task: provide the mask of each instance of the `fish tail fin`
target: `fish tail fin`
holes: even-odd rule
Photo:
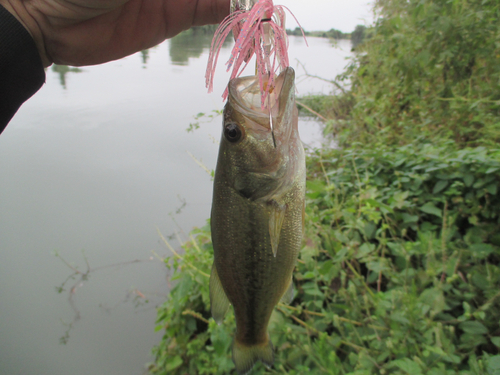
[[[274,353],[273,346],[268,336],[267,343],[250,346],[240,343],[236,339],[233,343],[232,356],[237,372],[241,375],[247,374],[253,367],[255,363],[259,360],[270,369],[274,362]]]

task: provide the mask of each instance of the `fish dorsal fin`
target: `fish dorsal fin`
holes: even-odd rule
[[[283,295],[280,300],[282,303],[289,304],[292,302],[293,298],[293,294],[294,290],[293,286],[293,279],[290,279],[290,283],[287,289]]]
[[[221,324],[226,313],[229,307],[230,303],[224,291],[217,272],[215,262],[213,263],[209,284],[211,312],[213,317],[217,324]]]
[[[280,235],[285,215],[286,211],[286,204],[280,204],[273,200],[271,203],[270,208],[269,231],[271,243],[272,250],[274,257],[276,257],[279,243]]]

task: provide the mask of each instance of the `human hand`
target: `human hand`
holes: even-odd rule
[[[0,0],[0,4],[13,14],[31,34],[36,44],[45,68],[53,63],[78,66],[98,64],[121,58],[141,50],[149,48],[193,26],[220,22],[229,12],[229,0]]]

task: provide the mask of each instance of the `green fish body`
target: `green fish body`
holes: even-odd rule
[[[295,103],[294,69],[288,68],[277,77],[269,102],[274,104],[271,109],[272,127],[268,108],[263,111],[261,107],[259,82],[256,77],[235,78],[229,82],[229,99],[224,111],[223,131],[215,174],[211,223],[214,257],[210,285],[211,308],[214,319],[220,324],[229,305],[233,305],[236,322],[236,330],[233,345],[233,358],[237,371],[241,374],[248,373],[258,359],[270,367],[274,360],[273,350],[267,328],[272,311],[280,299],[289,303],[293,295],[292,275],[302,240],[304,221],[305,187],[305,156],[298,132],[298,113]]]

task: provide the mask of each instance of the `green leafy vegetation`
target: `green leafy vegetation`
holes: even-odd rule
[[[495,146],[500,140],[500,21],[500,7],[497,0],[414,1],[398,0],[377,1],[380,16],[375,27],[369,31],[370,38],[356,48],[358,52],[351,65],[338,79],[351,83],[351,91],[343,93],[352,104],[349,121],[331,119],[335,124],[331,128],[339,137],[342,145],[348,146],[355,142],[367,143],[374,137],[384,137],[385,142],[397,145],[405,144],[422,135],[435,139],[451,139],[461,147],[484,145]],[[332,102],[330,107],[335,107],[336,103]]]
[[[323,374],[494,374],[500,357],[500,194],[500,151],[482,148],[455,150],[450,145],[436,146],[423,142],[394,149],[381,144],[366,150],[335,150],[319,152],[308,159],[309,170],[306,238],[295,273],[295,296],[291,305],[278,305],[270,324],[270,335],[277,350],[274,369],[268,370],[259,365],[252,373]],[[175,271],[176,286],[172,290],[169,300],[159,309],[157,330],[165,330],[164,338],[154,350],[156,360],[149,370],[154,374],[230,374],[233,370],[230,351],[235,317],[230,313],[220,327],[210,318],[208,284],[213,253],[208,226],[193,233],[194,238],[184,246],[184,253],[167,260],[167,265]]]
[[[500,375],[500,147],[500,14],[500,4],[495,0],[378,0],[379,19],[375,27],[363,31],[353,63],[335,84],[338,95],[300,97],[299,107],[325,120],[325,132],[336,134],[341,150],[319,150],[308,156],[307,209],[305,238],[294,275],[295,293],[291,305],[278,304],[271,319],[270,335],[276,350],[276,360],[272,370],[257,364],[251,374],[414,375]],[[165,261],[173,271],[176,283],[168,300],[158,309],[158,330],[165,334],[153,351],[155,360],[149,369],[152,374],[235,374],[230,351],[235,324],[231,311],[219,327],[210,316],[208,286],[213,253],[208,225],[194,232],[190,241],[183,246],[183,252]]]
[[[354,49],[360,44],[363,43],[364,39],[369,37],[366,26],[362,25],[357,25],[354,31],[352,32],[351,37],[351,42]]]

